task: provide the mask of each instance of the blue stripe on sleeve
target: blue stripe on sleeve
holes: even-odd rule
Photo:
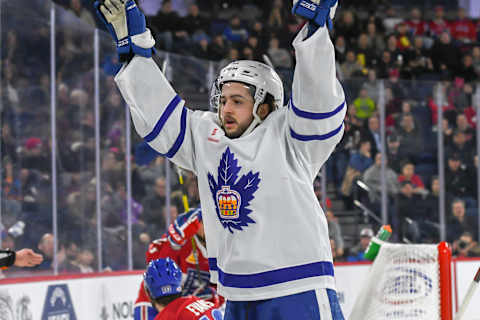
[[[297,133],[291,128],[290,129],[290,133],[292,137],[293,138],[297,140],[304,141],[325,140],[326,140],[334,136],[340,132],[343,126],[343,121],[342,124],[336,129],[328,133],[321,135],[301,135]]]
[[[314,113],[301,110],[296,107],[293,102],[293,97],[291,97],[290,100],[290,104],[296,116],[304,118],[314,120],[326,119],[334,116],[342,110],[345,106],[345,102],[344,102],[332,111],[331,112],[321,113]]]
[[[160,118],[155,125],[153,129],[149,134],[144,137],[145,142],[150,142],[154,140],[159,134],[163,128],[163,127],[179,103],[180,103],[181,99],[177,94],[168,105],[163,113]]]
[[[209,260],[210,270],[217,270],[218,272],[219,281],[224,287],[243,288],[255,288],[269,286],[286,282],[320,276],[334,276],[333,264],[331,262],[325,261],[290,267],[254,274],[232,274],[223,272],[216,264],[216,259],[210,259]]]
[[[175,155],[183,143],[185,137],[186,127],[187,109],[183,108],[181,116],[181,125],[180,132],[174,144],[170,150],[165,154],[166,157],[171,158]]]
[[[188,112],[186,108],[183,108],[181,116],[181,125],[180,132],[175,142],[169,151],[165,154],[157,152],[155,149],[155,151],[158,155],[159,156],[167,157],[168,158],[172,158],[178,151],[182,144],[184,140],[186,129],[186,122],[187,114]]]

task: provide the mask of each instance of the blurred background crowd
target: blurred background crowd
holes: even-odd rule
[[[338,76],[347,94],[348,112],[345,122],[345,135],[325,167],[326,174],[316,179],[313,187],[326,212],[331,234],[332,251],[336,261],[361,261],[368,242],[379,225],[373,217],[381,215],[381,157],[386,154],[387,168],[388,217],[394,231],[394,240],[426,243],[439,241],[439,193],[444,186],[448,242],[452,243],[456,256],[480,256],[478,224],[476,122],[476,107],[480,101],[480,19],[474,19],[455,1],[375,1],[343,0],[331,33],[336,53]],[[127,204],[131,204],[133,268],[144,268],[144,253],[149,242],[161,236],[170,221],[183,211],[180,186],[173,166],[160,157],[146,165],[136,165],[135,147],[140,141],[135,133],[130,137],[124,102],[112,79],[119,67],[109,36],[100,31],[100,107],[98,120],[95,115],[94,61],[93,57],[94,27],[104,28],[96,17],[90,0],[52,0],[58,5],[55,54],[56,122],[56,180],[58,239],[57,257],[60,272],[91,272],[97,269],[97,212],[101,212],[103,252],[101,269],[106,270],[127,269]],[[29,0],[29,8],[20,14],[10,13],[20,5],[2,2],[1,41],[1,209],[1,247],[17,248],[36,247],[46,258],[36,272],[51,272],[53,256],[52,201],[51,76],[49,15],[50,1]],[[191,107],[201,106],[208,110],[209,87],[217,72],[232,60],[242,59],[262,60],[267,54],[284,81],[287,91],[292,82],[295,54],[290,44],[304,22],[290,14],[291,4],[285,1],[138,0],[155,37],[160,57],[170,61],[169,79]],[[186,191],[191,206],[200,205],[195,175],[186,173]],[[444,136],[445,181],[442,187],[438,175],[438,133]],[[386,150],[382,153],[379,105],[385,106]],[[97,196],[96,143],[100,146],[100,197]],[[101,140],[96,142],[94,130],[99,127]],[[439,107],[443,110],[443,119],[437,117]],[[20,275],[19,270],[11,269],[10,273]],[[321,192],[323,182],[327,192]]]

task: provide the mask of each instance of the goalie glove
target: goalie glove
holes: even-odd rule
[[[104,1],[96,1],[94,5],[96,9],[97,14],[106,26],[116,43],[117,51],[121,62],[125,62],[135,54],[147,57],[151,57],[155,42],[150,32],[146,27],[146,22],[145,17],[133,0],[106,0]]]
[[[177,218],[168,228],[168,239],[173,249],[178,250],[190,239],[196,234],[200,227],[200,224],[202,220],[201,209],[197,208],[189,211],[177,217]]]
[[[319,28],[325,26],[326,23],[331,30],[332,26],[332,19],[334,18],[336,10],[338,4],[338,0],[294,0],[293,3],[292,13],[297,15],[308,20],[309,22],[309,36]]]

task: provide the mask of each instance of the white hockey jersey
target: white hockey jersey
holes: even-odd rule
[[[346,110],[344,92],[336,77],[334,51],[327,29],[321,28],[305,41],[307,31],[305,26],[293,42],[297,59],[291,98],[286,107],[277,110],[248,135],[234,139],[226,137],[215,113],[189,110],[171,86],[153,60],[137,56],[117,74],[116,81],[130,108],[136,131],[156,150],[180,166],[195,172],[198,179],[212,281],[218,283],[218,292],[229,300],[236,301],[261,300],[293,294],[319,288],[335,289],[332,259],[326,219],[313,190],[313,180],[343,135],[343,122]]]

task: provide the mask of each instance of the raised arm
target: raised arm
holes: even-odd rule
[[[304,1],[294,1],[293,12],[310,20],[292,42],[295,49],[297,63],[295,69],[292,93],[289,103],[288,120],[289,130],[288,134],[292,145],[298,152],[313,175],[317,173],[343,135],[343,122],[346,111],[344,91],[336,76],[334,48],[327,28],[336,8],[337,0],[322,0],[319,6],[316,2]]]
[[[117,45],[117,50],[120,60],[125,64],[114,78],[125,100],[129,106],[133,122],[137,132],[159,155],[170,158],[178,165],[195,172],[193,157],[193,142],[190,132],[191,112],[184,107],[184,102],[177,94],[152,58],[153,48],[155,42],[150,32],[146,27],[145,17],[133,0],[106,0],[101,3],[97,1],[95,5],[98,15],[106,25]]]

